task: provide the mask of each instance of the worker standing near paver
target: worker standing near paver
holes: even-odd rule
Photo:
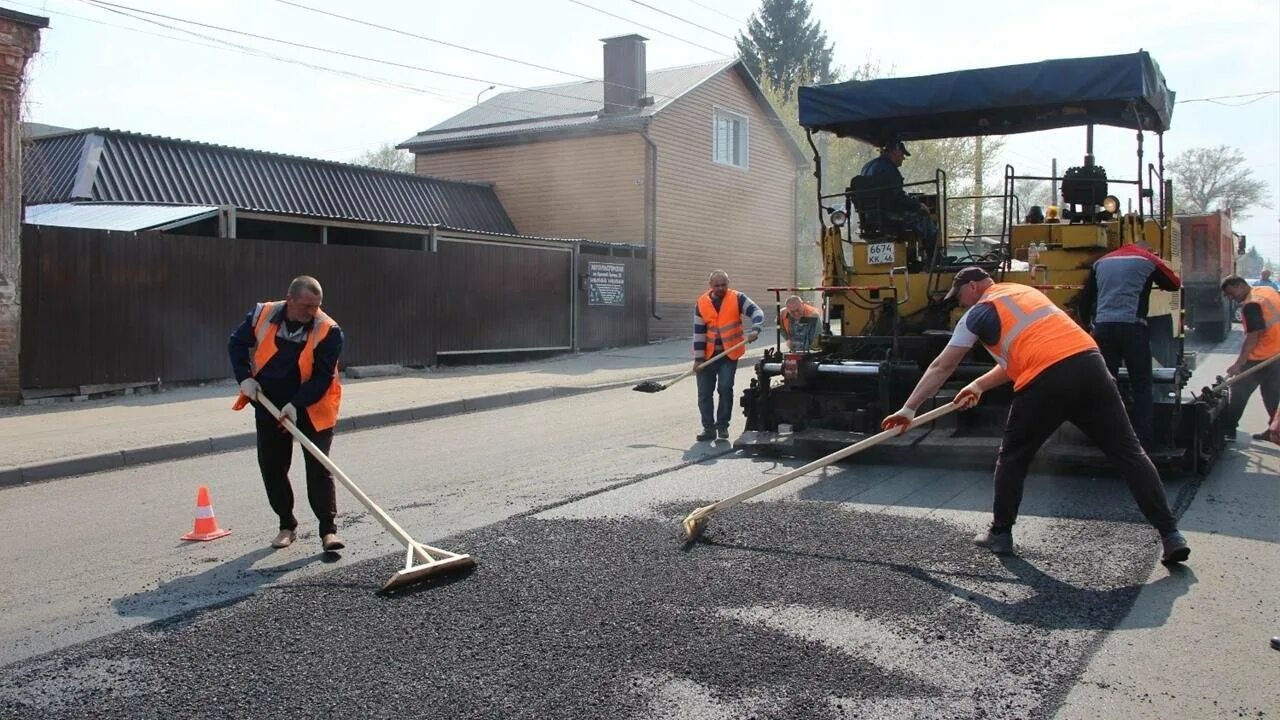
[[[1092,325],[1092,333],[1110,373],[1116,379],[1122,362],[1127,369],[1132,396],[1130,415],[1133,427],[1144,448],[1151,448],[1154,438],[1151,344],[1147,320],[1150,292],[1153,285],[1170,292],[1181,289],[1181,279],[1162,259],[1140,244],[1128,244],[1108,253],[1095,261],[1081,296],[1081,320]]]
[[[1221,282],[1222,292],[1240,305],[1243,324],[1246,335],[1236,360],[1227,370],[1228,376],[1238,375],[1280,353],[1280,293],[1270,287],[1260,286],[1251,287],[1246,280],[1238,276],[1229,276]],[[1260,387],[1268,418],[1273,417],[1280,406],[1280,362],[1275,362],[1240,381],[1231,388],[1229,407],[1222,421],[1225,439],[1230,442],[1235,442],[1238,424],[1253,392]],[[1266,439],[1266,431],[1253,434],[1254,439]]]
[[[262,392],[310,440],[327,456],[330,450],[341,398],[341,387],[336,373],[345,335],[335,321],[320,309],[324,293],[317,279],[309,276],[299,276],[290,283],[286,300],[258,303],[229,337],[228,350],[235,377],[240,383],[240,394],[234,409],[241,409]],[[259,465],[271,508],[278,514],[280,532],[270,545],[283,549],[294,542],[298,523],[293,513],[294,495],[288,475],[293,453],[293,438],[264,407],[254,403]],[[329,553],[345,547],[337,534],[336,519],[337,511],[334,479],[327,468],[310,454],[304,454],[309,503],[318,520],[322,548]]]
[[[1062,423],[1069,420],[1082,430],[1118,467],[1141,511],[1161,536],[1163,563],[1186,561],[1191,551],[1177,527],[1157,471],[1143,450],[1126,415],[1121,398],[1093,338],[1045,295],[1031,287],[1014,283],[995,283],[982,267],[967,267],[956,274],[947,298],[955,297],[967,310],[957,324],[949,344],[930,365],[900,410],[884,419],[882,429],[906,432],[918,408],[940,389],[975,344],[981,341],[998,365],[960,390],[952,401],[963,410],[977,405],[983,392],[1012,381],[1014,393],[995,469],[993,519],[988,530],[974,538],[975,544],[1000,554],[1013,551],[1012,532],[1030,465],[1039,448]]]
[[[739,359],[745,354],[744,338],[748,344],[757,339],[763,327],[765,315],[758,305],[743,293],[730,289],[728,274],[717,269],[709,275],[709,290],[698,297],[694,311],[693,338],[693,366],[697,372],[697,393],[702,429],[696,437],[699,442],[726,438],[734,404],[733,385]],[[743,318],[750,318],[752,328],[744,331]],[[726,354],[711,362],[706,362],[727,350]],[[718,408],[714,405],[716,393],[719,397]]]

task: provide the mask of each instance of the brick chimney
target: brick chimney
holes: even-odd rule
[[[631,112],[654,102],[646,93],[646,63],[645,46],[646,38],[637,34],[620,36],[601,39],[604,44],[603,54],[604,86],[603,93],[604,107],[601,114],[617,114]]]

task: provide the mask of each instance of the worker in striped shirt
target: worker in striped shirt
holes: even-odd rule
[[[765,316],[759,306],[743,293],[730,289],[728,274],[721,270],[710,273],[708,291],[700,296],[695,304],[693,338],[693,362],[697,377],[698,403],[703,430],[695,437],[699,442],[727,438],[734,400],[733,385],[739,359],[745,354],[746,344],[756,341],[763,327]],[[744,330],[743,318],[750,318],[751,327]],[[714,393],[719,395],[718,407],[714,406]]]

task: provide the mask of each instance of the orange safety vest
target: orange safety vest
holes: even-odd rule
[[[275,338],[280,324],[270,320],[283,305],[284,301],[258,303],[254,312],[254,332],[256,340],[255,350],[251,358],[251,377],[255,376],[277,353]],[[313,427],[319,432],[336,426],[342,392],[336,366],[333,379],[324,396],[317,402],[301,410],[307,413]],[[337,324],[321,310],[316,316],[304,347],[297,357],[301,380],[304,384],[311,378],[314,364],[314,350]],[[232,409],[239,410],[249,404],[249,399],[241,393]]]
[[[1094,339],[1044,294],[1031,287],[1014,283],[997,283],[990,287],[977,302],[988,302],[997,310],[1001,328],[999,346],[984,345],[995,359],[1002,365],[1013,382],[1015,391],[1021,390],[1043,371],[1061,360],[1084,351],[1098,348]]]
[[[821,313],[818,309],[806,303],[803,303],[801,317],[820,317]],[[784,334],[790,335],[790,314],[786,312],[785,307],[781,315],[781,323]]]
[[[1259,306],[1263,317],[1264,327],[1257,343],[1249,355],[1248,360],[1264,360],[1280,353],[1280,293],[1266,286],[1252,288],[1249,295],[1244,304],[1255,303]]]
[[[707,327],[705,337],[704,361],[715,355],[714,347],[718,337],[725,350],[730,348],[744,339],[740,310],[739,292],[730,289],[726,289],[718,313],[712,302],[709,291],[700,296],[698,303],[699,313]],[[726,356],[733,360],[739,360],[745,353],[745,344],[730,351]]]

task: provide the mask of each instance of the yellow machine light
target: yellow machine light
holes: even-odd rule
[[[1118,198],[1109,194],[1103,199],[1102,204],[1103,209],[1107,212],[1113,214],[1117,213],[1120,208],[1120,202]]]
[[[1050,223],[1060,222],[1061,214],[1060,208],[1056,205],[1049,205],[1045,211],[1045,222]]]

